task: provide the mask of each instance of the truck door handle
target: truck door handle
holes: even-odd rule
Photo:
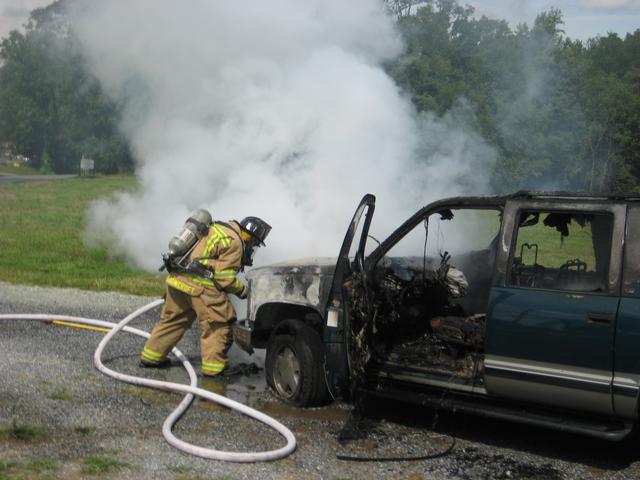
[[[587,319],[588,323],[607,324],[612,323],[613,319],[613,315],[609,313],[601,313],[591,312],[587,314]]]

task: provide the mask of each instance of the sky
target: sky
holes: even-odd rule
[[[599,35],[603,36],[610,32],[615,32],[622,36],[626,33],[640,29],[640,0],[478,0],[460,0],[459,3],[472,5],[479,14],[492,18],[499,18],[508,20],[513,26],[523,22],[531,24],[537,13],[553,7],[559,8],[563,11],[565,18],[565,33],[571,38],[584,40]],[[0,37],[5,37],[10,30],[19,28],[27,21],[29,10],[49,4],[51,0],[0,0]]]
[[[558,8],[563,12],[565,24],[564,29],[566,35],[572,38],[585,40],[599,35],[604,36],[611,32],[618,33],[622,38],[627,33],[631,33],[640,28],[640,0],[492,0],[469,0],[459,2],[468,4],[474,7],[478,15],[485,15],[490,18],[506,19],[513,26],[523,22],[531,25],[537,14],[552,8]]]

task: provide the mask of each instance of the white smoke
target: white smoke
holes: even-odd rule
[[[142,191],[99,202],[93,208],[88,228],[89,238],[102,240],[143,268],[154,269],[169,240],[194,208],[207,207],[216,219],[225,220],[252,215],[262,217],[274,227],[265,250],[257,253],[257,262],[316,255],[335,255],[360,196],[369,191],[379,197],[373,231],[380,237],[387,234],[419,207],[439,197],[484,192],[495,153],[461,119],[473,114],[463,107],[441,119],[430,115],[420,117],[380,65],[402,51],[400,39],[380,0],[269,1],[195,0],[180,3],[170,0],[92,2],[92,6],[76,13],[74,22],[90,66],[108,94],[124,105],[123,129],[132,143]]]

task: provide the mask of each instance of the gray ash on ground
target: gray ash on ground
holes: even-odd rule
[[[502,454],[487,454],[474,447],[459,448],[451,453],[452,475],[463,480],[560,480],[566,477],[549,463],[537,465],[509,458]]]

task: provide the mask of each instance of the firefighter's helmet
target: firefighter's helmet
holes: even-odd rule
[[[239,223],[243,231],[247,233],[251,238],[254,244],[264,246],[264,243],[272,227],[260,218],[256,217],[246,217]]]

